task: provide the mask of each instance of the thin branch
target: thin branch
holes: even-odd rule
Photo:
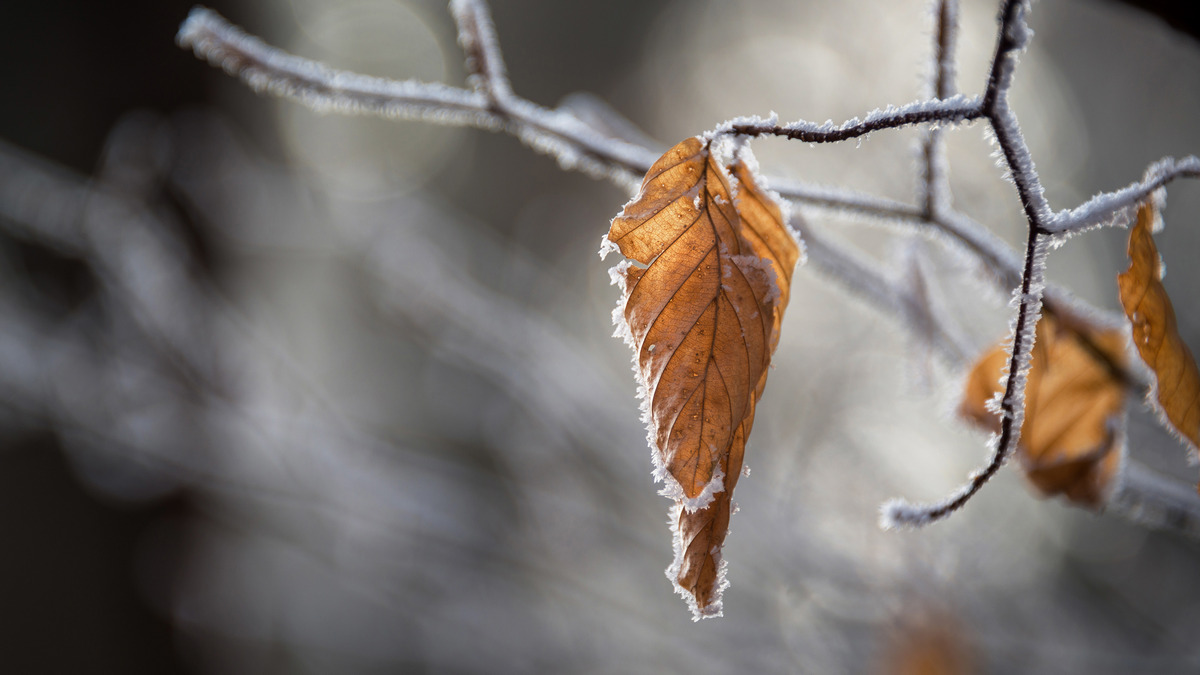
[[[1016,55],[1025,47],[1030,35],[1028,28],[1024,21],[1024,14],[1027,8],[1027,0],[1004,0],[998,18],[1000,26],[996,45],[985,87],[983,106],[984,110],[993,111],[1002,93],[1006,93],[1011,85],[1011,79],[1015,67]]]
[[[1025,46],[1029,33],[1025,23],[1026,0],[1006,0],[995,60],[984,101],[984,109],[1005,159],[1009,174],[1014,183],[1029,224],[1034,233],[1043,233],[1053,217],[1016,117],[1008,103],[1008,92],[1011,86],[1018,54]]]
[[[1173,531],[1200,539],[1200,499],[1193,488],[1165,478],[1138,464],[1127,461],[1121,480],[1105,505],[1105,512],[1120,516],[1149,528]]]
[[[485,128],[499,128],[503,122],[502,118],[489,110],[486,95],[437,83],[426,83],[413,80],[397,81],[333,69],[319,62],[294,56],[266,44],[229,23],[215,11],[196,7],[182,25],[175,41],[182,47],[192,49],[196,56],[244,81],[255,91],[293,99],[319,112],[335,112],[353,114],[376,114],[384,117],[425,119],[448,124],[465,124]]]
[[[935,62],[935,80],[934,95],[939,99],[946,99],[953,95],[956,89],[955,78],[956,71],[955,60],[955,52],[957,44],[958,24],[958,0],[941,0],[938,4],[937,31]]]
[[[1099,194],[1074,209],[1059,211],[1047,226],[1048,231],[1057,235],[1073,234],[1108,224],[1127,224],[1128,212],[1145,200],[1154,192],[1177,178],[1200,178],[1200,158],[1189,156],[1179,160],[1168,156],[1149,166],[1145,172],[1143,180],[1116,191]]]
[[[508,131],[536,150],[555,156],[564,168],[576,168],[632,186],[657,158],[651,150],[599,134],[569,113],[547,109],[511,96],[500,109],[487,93],[413,80],[398,81],[338,70],[270,46],[237,28],[212,10],[194,8],[176,36],[178,44],[248,84],[255,91],[291,99],[319,112],[375,115],[392,119],[417,119],[433,123]]]
[[[458,27],[459,43],[465,51],[468,80],[474,89],[485,92],[501,110],[505,102],[512,98],[512,91],[498,43],[493,21],[486,5],[478,0],[451,0],[449,7]]]
[[[955,332],[925,307],[925,301],[908,286],[898,283],[881,272],[878,264],[867,261],[860,255],[828,239],[817,229],[806,223],[793,220],[793,227],[802,232],[809,264],[820,274],[883,313],[900,319],[908,325],[921,324],[923,335],[948,364],[961,365],[967,361],[969,353]]]
[[[821,185],[779,178],[767,177],[767,181],[773,190],[783,197],[801,203],[805,206],[814,208],[884,220],[891,222],[898,221],[909,223],[926,223],[925,218],[918,208],[900,201],[839,187]]]
[[[922,171],[918,201],[922,206],[922,214],[926,220],[934,221],[940,213],[948,209],[950,197],[942,128],[932,125],[924,130],[922,142]],[[937,7],[935,50],[933,68],[934,73],[933,96],[941,101],[955,95],[955,73],[954,56],[957,34],[958,7],[957,0],[940,0]]]
[[[959,95],[942,100],[926,100],[916,101],[900,107],[890,106],[872,111],[863,119],[854,118],[836,126],[830,122],[818,124],[802,120],[784,125],[778,125],[774,120],[755,117],[738,118],[721,125],[714,130],[714,134],[727,133],[751,137],[778,136],[810,143],[831,143],[857,138],[876,131],[900,128],[927,123],[953,124],[975,120],[984,116],[982,104],[978,98]]]

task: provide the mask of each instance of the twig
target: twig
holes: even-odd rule
[[[490,67],[487,93],[413,80],[398,81],[332,69],[318,62],[291,55],[241,31],[211,10],[194,8],[177,35],[177,42],[208,62],[245,81],[253,90],[293,99],[317,111],[350,114],[370,114],[393,119],[418,119],[434,123],[508,131],[536,150],[555,156],[564,168],[576,168],[598,177],[608,177],[632,187],[657,157],[651,150],[599,134],[569,113],[547,109],[508,95],[501,65],[490,59],[484,36],[490,34],[490,19],[479,2],[458,3],[467,28],[478,29],[463,40],[479,47],[474,55],[481,58],[476,68]]]
[[[1179,160],[1169,157],[1164,158],[1147,168],[1142,181],[1133,183],[1122,189],[1097,195],[1074,209],[1059,211],[1047,226],[1047,230],[1056,235],[1069,235],[1108,224],[1127,225],[1128,212],[1150,196],[1154,192],[1177,178],[1189,177],[1193,178],[1200,177],[1200,158],[1189,156]]]
[[[468,81],[475,90],[486,93],[498,109],[502,110],[513,94],[491,19],[485,5],[477,0],[451,0],[450,9],[458,27],[459,42],[465,52]]]
[[[899,107],[891,106],[875,110],[862,119],[854,118],[839,125],[834,125],[830,122],[818,124],[802,120],[784,125],[777,124],[774,120],[755,117],[738,118],[715,128],[714,133],[720,134],[727,133],[752,137],[778,136],[810,143],[833,143],[857,138],[876,131],[900,128],[933,122],[948,124],[974,120],[984,116],[980,99],[958,95],[942,100],[920,100]]]
[[[1121,480],[1108,500],[1105,508],[1108,513],[1118,515],[1147,527],[1183,533],[1195,538],[1200,538],[1200,502],[1194,489],[1163,477],[1138,464],[1127,462]]]
[[[935,221],[943,211],[948,209],[950,196],[942,127],[932,126],[924,130],[922,146],[922,171],[918,201],[922,207],[922,214],[926,220]],[[954,55],[957,38],[958,5],[956,0],[940,0],[937,5],[935,52],[933,65],[934,75],[932,95],[941,101],[955,95],[955,66]]]

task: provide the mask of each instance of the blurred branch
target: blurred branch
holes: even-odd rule
[[[950,207],[950,195],[942,129],[936,125],[924,129],[922,143],[922,172],[918,200],[922,207],[921,212],[925,220],[933,221]],[[955,94],[955,54],[958,26],[958,0],[941,0],[936,7],[936,38],[933,65],[933,96],[940,101],[949,98]]]

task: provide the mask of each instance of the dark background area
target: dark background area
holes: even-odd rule
[[[52,433],[6,431],[0,438],[0,542],[0,660],[6,673],[185,673],[169,624],[151,610],[135,573],[144,536],[153,524],[189,513],[188,498],[184,492],[152,503],[124,504],[89,493],[76,479]],[[159,0],[124,2],[8,2],[0,4],[0,87],[4,92],[0,113],[0,132],[8,141],[90,175],[109,129],[127,111],[141,107],[166,112],[209,101],[211,81],[190,55],[174,47],[173,35],[193,3]],[[21,261],[65,312],[90,290],[85,267],[54,252],[0,235],[0,244]],[[237,8],[214,2],[213,7],[237,16]]]

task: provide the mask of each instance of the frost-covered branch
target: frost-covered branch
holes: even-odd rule
[[[413,118],[449,124],[463,124],[491,129],[500,127],[504,120],[490,109],[487,96],[483,92],[465,90],[438,83],[428,83],[412,80],[398,81],[337,70],[315,61],[294,56],[266,44],[229,23],[214,11],[196,7],[182,25],[177,36],[179,46],[192,49],[197,56],[241,79],[256,91],[293,99],[319,112],[336,112],[348,114],[371,114],[393,118]]]
[[[1165,478],[1137,463],[1128,463],[1124,470],[1120,481],[1106,504],[1106,511],[1151,528],[1182,533],[1194,538],[1200,538],[1200,502],[1193,488]]]
[[[1129,212],[1156,191],[1177,178],[1200,178],[1200,158],[1189,156],[1178,160],[1168,157],[1153,164],[1145,171],[1143,180],[1116,191],[1099,194],[1074,209],[1059,211],[1047,227],[1048,231],[1056,235],[1072,234],[1108,224],[1127,225]]]
[[[465,53],[468,81],[474,89],[485,92],[497,107],[503,108],[504,104],[512,97],[512,91],[492,21],[486,5],[478,0],[451,0],[450,9],[458,27],[459,42]]]
[[[890,106],[870,112],[864,119],[854,118],[838,125],[828,122],[819,124],[802,120],[780,126],[774,119],[754,117],[738,118],[716,127],[715,134],[727,133],[752,137],[775,136],[811,143],[834,143],[861,137],[874,132],[935,122],[943,124],[951,124],[974,120],[984,116],[981,101],[977,98],[958,95],[942,100],[919,100],[900,107]]]
[[[597,176],[607,176],[631,186],[656,158],[653,151],[597,133],[568,112],[550,110],[508,95],[501,62],[490,60],[491,48],[487,47],[490,22],[477,1],[456,4],[465,28],[479,28],[475,33],[465,32],[464,42],[472,47],[471,56],[480,63],[473,68],[489,67],[486,92],[412,80],[398,81],[333,69],[323,64],[286,53],[240,30],[211,10],[194,8],[177,35],[177,42],[211,64],[246,82],[253,90],[292,99],[316,111],[374,115],[392,119],[416,119],[434,123],[508,131],[536,150],[553,155],[564,168],[576,168]]]
[[[928,220],[933,221],[949,207],[949,189],[942,127],[932,126],[924,129],[921,146],[922,168],[918,200],[922,208],[922,215]],[[958,7],[957,0],[939,0],[936,9],[936,38],[933,65],[932,95],[940,101],[955,95],[955,50],[957,39]]]
[[[243,80],[256,91],[289,98],[318,111],[376,115],[396,119],[413,119],[513,133],[539,151],[554,155],[564,167],[581,169],[631,187],[661,151],[604,127],[587,123],[567,105],[558,110],[544,109],[511,93],[486,5],[478,0],[464,0],[453,5],[475,90],[410,80],[398,81],[336,70],[323,64],[286,53],[240,30],[211,10],[196,8],[181,27],[176,41],[210,63]],[[939,230],[980,256],[982,264],[1010,289],[1016,284],[1007,278],[1019,270],[1019,260],[1002,241],[982,226],[956,214],[944,214],[930,221],[921,209],[895,201],[840,188],[813,185],[769,176],[767,180],[781,196],[811,206]],[[830,139],[849,133],[861,134],[876,128],[918,123],[905,115],[924,119],[936,109],[939,115],[978,115],[979,103],[960,97],[950,101],[926,101],[870,116],[863,122],[852,120],[838,127],[801,122],[788,126],[798,133],[809,131]]]

